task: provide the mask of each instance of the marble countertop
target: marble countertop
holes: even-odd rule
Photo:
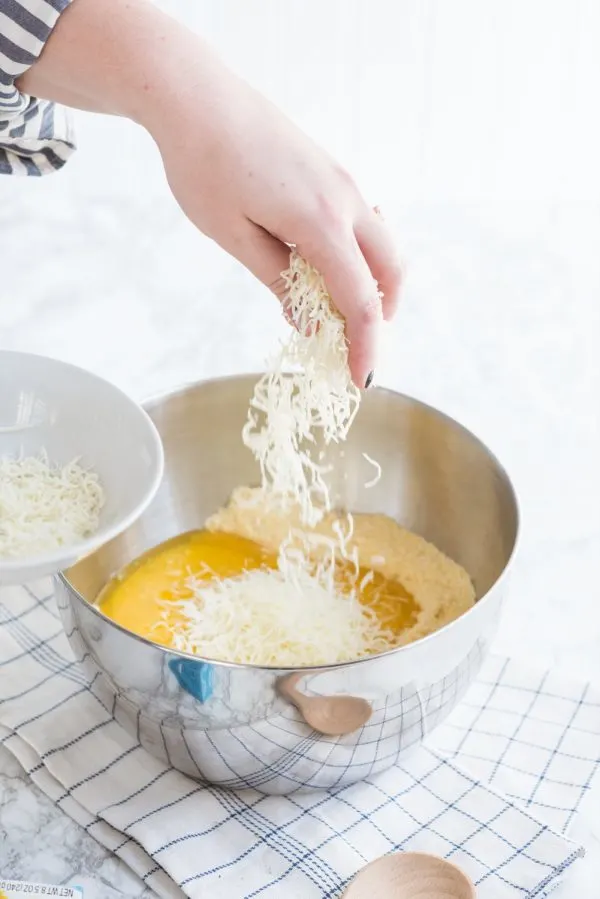
[[[600,206],[596,164],[591,149],[582,184],[540,193],[533,159],[522,157],[537,191],[512,193],[498,182],[494,196],[477,199],[477,183],[461,168],[462,197],[440,196],[434,188],[415,196],[387,158],[370,188],[396,230],[408,266],[403,308],[385,334],[375,381],[415,395],[455,416],[492,446],[514,478],[523,508],[523,538],[496,647],[497,651],[600,683],[600,616],[597,599],[600,580],[600,451],[598,337],[600,333]],[[2,347],[48,353],[90,368],[140,398],[188,380],[259,368],[285,326],[271,297],[250,276],[192,228],[169,197],[157,155],[141,131],[128,123],[80,116],[80,151],[62,174],[37,182],[0,180],[0,343]],[[9,755],[0,749],[0,874],[6,877],[85,885],[85,899],[151,896],[136,878],[35,789]],[[597,899],[600,876],[600,816],[596,798],[580,814],[573,835],[589,849],[586,858],[575,865],[555,899]],[[433,112],[410,144],[428,159],[431,186],[436,158]],[[341,109],[332,145],[349,146],[360,130],[354,118],[352,134],[340,130],[349,106]],[[312,112],[291,102],[292,111],[310,125]],[[492,158],[485,178],[500,170],[499,157]],[[355,169],[370,168],[357,150]],[[318,134],[322,105],[312,119]],[[215,16],[214,34],[227,25]],[[259,61],[253,59],[255,77],[260,84]],[[581,66],[588,58],[579,46]]]

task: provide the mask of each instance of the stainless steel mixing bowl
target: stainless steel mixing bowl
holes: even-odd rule
[[[409,646],[357,662],[304,671],[295,688],[315,697],[355,696],[368,700],[372,710],[366,724],[342,736],[326,736],[313,730],[277,686],[291,672],[204,660],[169,651],[127,632],[101,614],[92,603],[110,576],[145,550],[174,535],[202,526],[205,519],[226,501],[235,486],[258,483],[258,469],[240,437],[256,376],[246,376],[203,382],[146,404],[165,444],[165,476],[160,491],[142,518],[122,535],[56,579],[57,598],[66,633],[95,693],[110,713],[152,753],[192,777],[226,787],[281,794],[301,789],[336,788],[388,768],[410,747],[420,742],[455,706],[479,670],[495,630],[518,531],[518,512],[514,491],[504,470],[481,442],[452,419],[414,400],[382,388],[367,392],[347,443],[327,453],[335,466],[334,495],[338,505],[351,510],[385,513],[427,538],[468,570],[474,582],[479,600],[472,610],[441,630]],[[363,486],[373,475],[363,452],[378,460],[384,473],[379,483],[369,490]]]

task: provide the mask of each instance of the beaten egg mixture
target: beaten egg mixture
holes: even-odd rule
[[[208,520],[205,529],[183,534],[154,548],[126,568],[104,588],[97,601],[102,612],[125,628],[164,646],[173,647],[172,634],[182,613],[176,603],[192,595],[185,582],[191,574],[200,579],[226,578],[257,568],[277,568],[277,551],[292,527],[299,526],[290,517],[264,503],[254,488],[238,488],[227,505]],[[359,601],[372,609],[382,627],[394,634],[394,645],[403,645],[426,635],[455,619],[475,603],[475,591],[466,571],[421,537],[401,527],[387,516],[376,514],[356,514],[349,548],[357,547],[360,564],[359,582],[372,570],[372,576],[360,590]],[[353,581],[350,564],[340,560],[335,568],[341,593],[350,591]],[[320,534],[333,537],[333,527],[339,516],[331,513],[313,530]]]

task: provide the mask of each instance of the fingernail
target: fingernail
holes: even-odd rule
[[[368,389],[371,385],[373,381],[374,375],[374,371],[370,371],[369,375],[367,377],[365,384],[365,389]]]

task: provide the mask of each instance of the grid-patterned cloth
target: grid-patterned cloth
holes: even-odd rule
[[[0,592],[0,739],[23,765],[35,783],[100,842],[119,855],[160,897],[256,898],[337,899],[355,872],[375,857],[398,849],[429,851],[448,857],[463,867],[477,884],[479,899],[546,896],[582,850],[563,836],[600,763],[600,695],[588,686],[566,684],[550,674],[529,673],[511,661],[492,658],[462,704],[435,734],[435,743],[417,750],[390,771],[334,792],[267,797],[250,790],[237,793],[201,786],[148,755],[114,720],[89,689],[71,653],[50,596],[35,588],[8,588]]]

